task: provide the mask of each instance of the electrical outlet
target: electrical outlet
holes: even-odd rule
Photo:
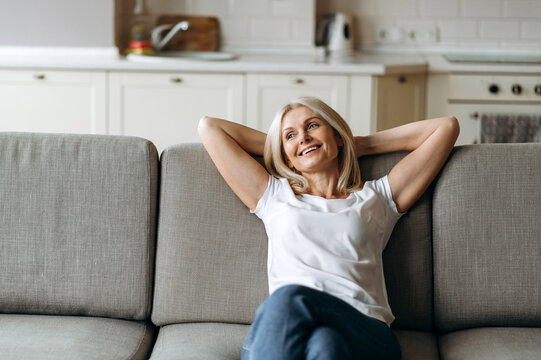
[[[405,29],[405,44],[417,44],[419,45],[424,44],[433,44],[439,41],[438,29],[436,27],[424,26],[412,26]]]
[[[404,30],[398,27],[394,26],[379,26],[376,30],[376,42],[380,44],[399,44],[405,42],[405,35],[406,35]]]

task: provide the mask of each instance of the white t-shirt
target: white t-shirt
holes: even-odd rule
[[[283,286],[292,284],[301,285],[323,291],[337,297],[350,304],[364,314],[386,322],[389,326],[394,318],[388,303],[382,263],[382,253],[397,221],[401,216],[392,198],[391,190],[386,176],[374,181],[368,181],[364,183],[363,189],[350,194],[346,199],[328,199],[307,194],[295,195],[286,179],[270,176],[268,186],[253,212],[263,220],[268,237],[268,277],[270,293]]]

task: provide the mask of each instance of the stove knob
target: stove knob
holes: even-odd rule
[[[537,84],[534,88],[534,90],[535,94],[540,95],[541,95],[541,84]]]
[[[521,85],[517,84],[514,84],[511,88],[512,93],[516,95],[520,95],[522,93],[522,89]]]
[[[499,91],[499,86],[495,84],[491,84],[488,89],[490,93],[495,94],[497,94]]]

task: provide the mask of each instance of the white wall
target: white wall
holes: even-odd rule
[[[221,25],[223,32],[223,44],[227,46],[248,47],[307,48],[312,47],[314,40],[315,18],[315,0],[232,0],[228,1],[220,0],[190,0],[187,4],[187,10],[194,14],[207,14],[215,9],[214,14],[220,18]]]
[[[377,35],[379,29],[390,27],[407,32],[409,29],[416,28],[436,29],[440,35],[437,43],[423,44],[450,47],[479,48],[492,48],[541,49],[541,0],[317,0],[317,14],[321,15],[329,12],[342,11],[355,14],[358,45],[367,46],[382,45]],[[400,45],[405,46],[418,46],[406,38]]]
[[[406,32],[412,28],[436,29],[439,37],[437,42],[420,45],[449,47],[541,49],[541,0],[147,0],[148,6],[153,14],[185,14],[218,16],[223,33],[222,45],[232,47],[273,48],[311,48],[313,44],[316,17],[329,12],[344,11],[355,15],[357,46],[374,46],[381,45],[377,35],[380,28],[395,28]],[[0,0],[0,46],[73,46],[108,47],[126,40],[126,21],[133,8],[134,0]],[[419,46],[406,38],[400,45],[408,47]],[[117,21],[117,34],[113,31]]]
[[[109,47],[114,46],[114,0],[0,0],[0,46],[56,46],[69,47],[73,46],[94,47]]]

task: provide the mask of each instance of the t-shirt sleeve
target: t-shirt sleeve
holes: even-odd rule
[[[390,212],[390,216],[397,220],[406,213],[400,213],[397,208],[396,204],[392,197],[392,191],[390,185],[388,181],[388,177],[387,175],[373,182],[374,190],[380,194],[388,206]]]
[[[253,213],[261,219],[265,216],[269,206],[268,206],[275,194],[278,192],[281,185],[280,181],[275,176],[269,175],[268,185],[264,193],[257,203],[255,210],[250,210],[250,213]]]
[[[378,194],[383,202],[386,215],[385,227],[384,228],[385,234],[382,238],[382,244],[381,251],[385,248],[389,240],[391,234],[396,223],[404,213],[400,213],[397,208],[396,204],[392,198],[392,192],[387,175],[381,178],[372,182],[371,181],[371,186],[374,191]]]

